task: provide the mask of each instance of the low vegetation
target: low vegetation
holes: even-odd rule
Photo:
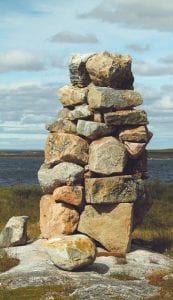
[[[173,273],[173,270],[168,273],[164,272],[155,272],[148,276],[149,283],[153,285],[158,286],[161,288],[160,293],[160,297],[153,297],[147,300],[158,300],[165,299],[163,300],[169,299],[169,300],[173,299],[173,278],[168,275]],[[166,279],[165,276],[168,276]]]
[[[0,273],[7,271],[12,268],[18,265],[20,261],[17,258],[9,256],[5,251],[1,251],[0,254]]]

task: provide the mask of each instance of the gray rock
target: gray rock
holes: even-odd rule
[[[78,120],[77,127],[77,134],[81,135],[88,138],[88,139],[92,140],[109,135],[112,135],[115,131],[114,127],[108,126],[104,123],[95,122],[83,120]]]
[[[67,119],[63,119],[61,118],[57,120],[47,124],[46,127],[47,130],[51,132],[55,132],[70,133],[75,134],[76,132],[76,124],[73,122]]]
[[[133,89],[133,82],[134,80],[133,75],[131,71],[131,64],[132,60],[130,56],[126,54],[123,55],[119,54],[112,54],[105,51],[105,52],[98,53],[89,58],[86,64],[86,68],[93,83],[98,86],[109,86],[118,89]]]
[[[114,109],[115,110],[121,110],[129,108],[140,105],[143,101],[141,95],[138,93],[132,90],[116,90],[112,88],[108,87],[97,87],[93,85],[91,85],[89,89],[88,98],[88,102],[90,109],[95,110],[101,110],[101,111]]]
[[[75,234],[77,235],[65,236],[60,236],[49,240],[44,242],[44,244],[43,244],[47,251],[49,255],[52,262],[58,267],[64,270],[70,271],[73,270],[80,269],[93,263],[96,257],[96,248],[94,244],[90,238],[84,235],[80,234]]]
[[[127,156],[125,148],[122,143],[119,142],[116,138],[112,137],[105,137],[91,143],[89,149],[89,170],[94,171],[92,172],[99,173],[105,175],[110,175],[114,173],[122,173],[126,164],[127,158]]]
[[[90,119],[93,115],[93,113],[89,110],[89,106],[84,104],[85,105],[79,105],[75,107],[76,108],[70,110],[70,109],[65,108],[59,111],[58,117],[59,116],[61,118],[70,119],[68,120],[74,121],[80,119]]]
[[[83,182],[84,170],[81,166],[75,164],[70,162],[62,162],[52,168],[45,164],[42,164],[38,172],[38,179],[41,187],[44,193],[52,193],[56,187],[58,187],[67,184],[79,183],[79,184]]]
[[[87,70],[86,69],[86,63],[89,58],[92,57],[93,54],[89,53],[87,54],[72,54],[71,58],[70,56],[69,65],[70,77],[71,83],[80,87],[86,86],[90,83],[91,79],[90,78]]]
[[[67,85],[65,85],[65,86],[59,89],[58,93],[60,102],[62,103],[64,107],[73,106],[80,104],[83,104],[87,102],[87,100],[88,88],[79,88],[75,86]]]
[[[91,178],[85,179],[85,198],[87,203],[97,204],[104,203],[109,203],[134,202],[137,198],[137,184],[133,177],[129,175],[125,175],[127,176],[118,176],[98,178]]]
[[[145,111],[141,110],[126,110],[122,111],[119,111],[107,113],[104,114],[104,117],[106,124],[111,125],[143,125],[148,124],[147,115]]]
[[[26,244],[27,240],[27,222],[29,217],[27,216],[15,216],[11,217],[0,234],[0,248],[22,245]]]

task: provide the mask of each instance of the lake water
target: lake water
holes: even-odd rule
[[[0,186],[24,185],[33,185],[38,184],[37,176],[37,172],[39,168],[43,161],[43,158],[39,157],[0,157]],[[158,179],[162,182],[173,183],[173,154],[168,155],[164,155],[151,154],[148,163],[148,172],[151,180]]]

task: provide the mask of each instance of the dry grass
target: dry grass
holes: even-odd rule
[[[20,260],[14,257],[10,257],[6,252],[2,252],[4,253],[0,255],[0,273],[5,272],[14,267],[18,265],[20,261]]]
[[[160,295],[160,297],[152,297],[147,300],[158,300],[165,299],[163,300],[169,299],[169,300],[173,299],[173,279],[171,278],[167,279],[163,279],[164,276],[169,274],[173,273],[173,270],[169,271],[171,272],[154,272],[149,276],[145,279],[148,279],[150,284],[157,286],[161,288]]]

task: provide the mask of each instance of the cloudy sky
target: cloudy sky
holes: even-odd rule
[[[153,132],[154,136],[148,148],[152,149],[167,148],[173,148],[173,16],[173,0],[147,0],[143,1],[137,0],[87,0],[83,1],[77,0],[0,0],[0,46],[0,149],[43,149],[47,133],[44,128],[46,123],[55,118],[60,107],[57,97],[57,88],[69,82],[68,65],[68,60],[71,53],[77,52],[81,53],[107,50],[112,52],[123,53],[129,53],[133,58],[133,71],[135,78],[135,89],[142,93],[144,100],[143,108],[147,111],[150,123],[150,128]]]

